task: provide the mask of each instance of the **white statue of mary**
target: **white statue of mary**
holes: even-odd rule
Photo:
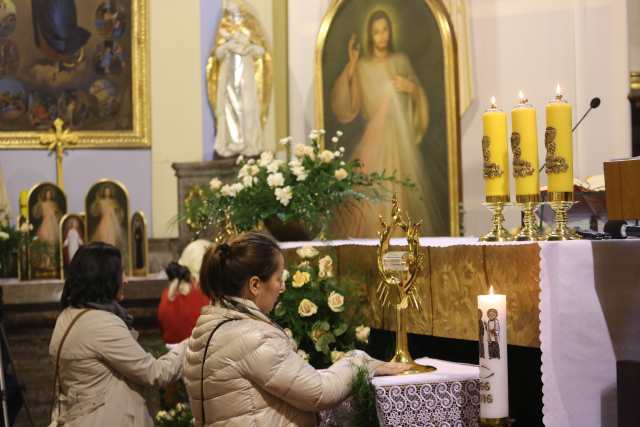
[[[219,64],[215,105],[215,112],[217,133],[215,145],[215,150],[218,155],[224,157],[239,155],[255,156],[263,151],[263,131],[261,119],[262,106],[260,92],[256,78],[256,61],[265,55],[265,48],[252,40],[251,31],[245,23],[244,12],[237,3],[230,1],[225,8],[226,25],[220,27],[214,55]]]

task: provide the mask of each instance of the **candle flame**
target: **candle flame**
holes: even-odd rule
[[[519,90],[518,95],[519,99],[521,104],[523,104],[527,101],[526,100],[525,96],[522,90]]]
[[[494,295],[494,290],[493,285],[491,285],[489,291],[489,295]]]
[[[562,96],[562,92],[561,87],[559,83],[557,83],[556,90],[556,96]]]
[[[494,96],[493,95],[490,99],[490,105],[493,107],[497,106],[496,105],[496,97]]]

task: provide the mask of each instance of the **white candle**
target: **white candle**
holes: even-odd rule
[[[507,331],[506,295],[494,294],[492,285],[488,295],[479,295],[478,300],[480,372],[480,417],[489,419],[506,418],[509,414],[508,391]]]

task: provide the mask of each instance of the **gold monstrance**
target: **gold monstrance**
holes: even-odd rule
[[[421,226],[421,221],[414,224],[407,215],[404,220],[400,211],[395,193],[392,200],[391,223],[387,225],[381,215],[379,220],[383,229],[379,232],[380,242],[378,247],[377,260],[378,269],[381,279],[376,290],[376,294],[383,307],[395,306],[396,318],[396,345],[395,354],[391,362],[407,363],[413,366],[405,374],[421,373],[434,371],[436,367],[419,365],[415,363],[409,352],[407,334],[407,310],[410,305],[416,310],[421,311],[422,309],[414,283],[423,266],[423,257],[419,253],[419,233]],[[397,226],[407,234],[408,251],[389,252],[389,241],[392,233]]]
[[[64,121],[60,118],[56,118],[53,123],[54,129],[52,135],[51,133],[41,136],[40,141],[40,145],[46,145],[48,150],[55,153],[56,159],[56,184],[60,189],[64,190],[63,169],[62,161],[64,152],[67,147],[68,146],[77,144],[77,138],[69,133],[70,132],[68,128],[63,130],[64,126]]]

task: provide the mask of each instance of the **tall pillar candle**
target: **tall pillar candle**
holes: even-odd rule
[[[511,142],[513,161],[513,175],[516,181],[516,199],[525,199],[539,194],[539,174],[538,147],[536,117],[536,111],[534,107],[530,105],[522,92],[519,93],[520,102],[512,111],[512,129]]]
[[[483,171],[485,195],[487,201],[509,201],[509,173],[507,139],[507,120],[506,113],[497,108],[495,97],[492,97],[490,108],[482,115],[483,123],[483,137],[482,142],[483,164]]]
[[[546,120],[545,143],[546,151],[545,166],[545,170],[548,176],[548,193],[573,193],[573,161],[572,138],[572,106],[563,98],[559,84],[556,89],[556,95],[555,99],[546,105]]]
[[[29,190],[21,190],[19,196],[19,209],[20,215],[24,217],[25,219],[27,216],[28,204],[28,200]]]
[[[479,336],[480,392],[480,419],[494,419],[507,418],[509,414],[508,383],[507,332],[506,295],[494,294],[491,286],[489,295],[478,295]]]

